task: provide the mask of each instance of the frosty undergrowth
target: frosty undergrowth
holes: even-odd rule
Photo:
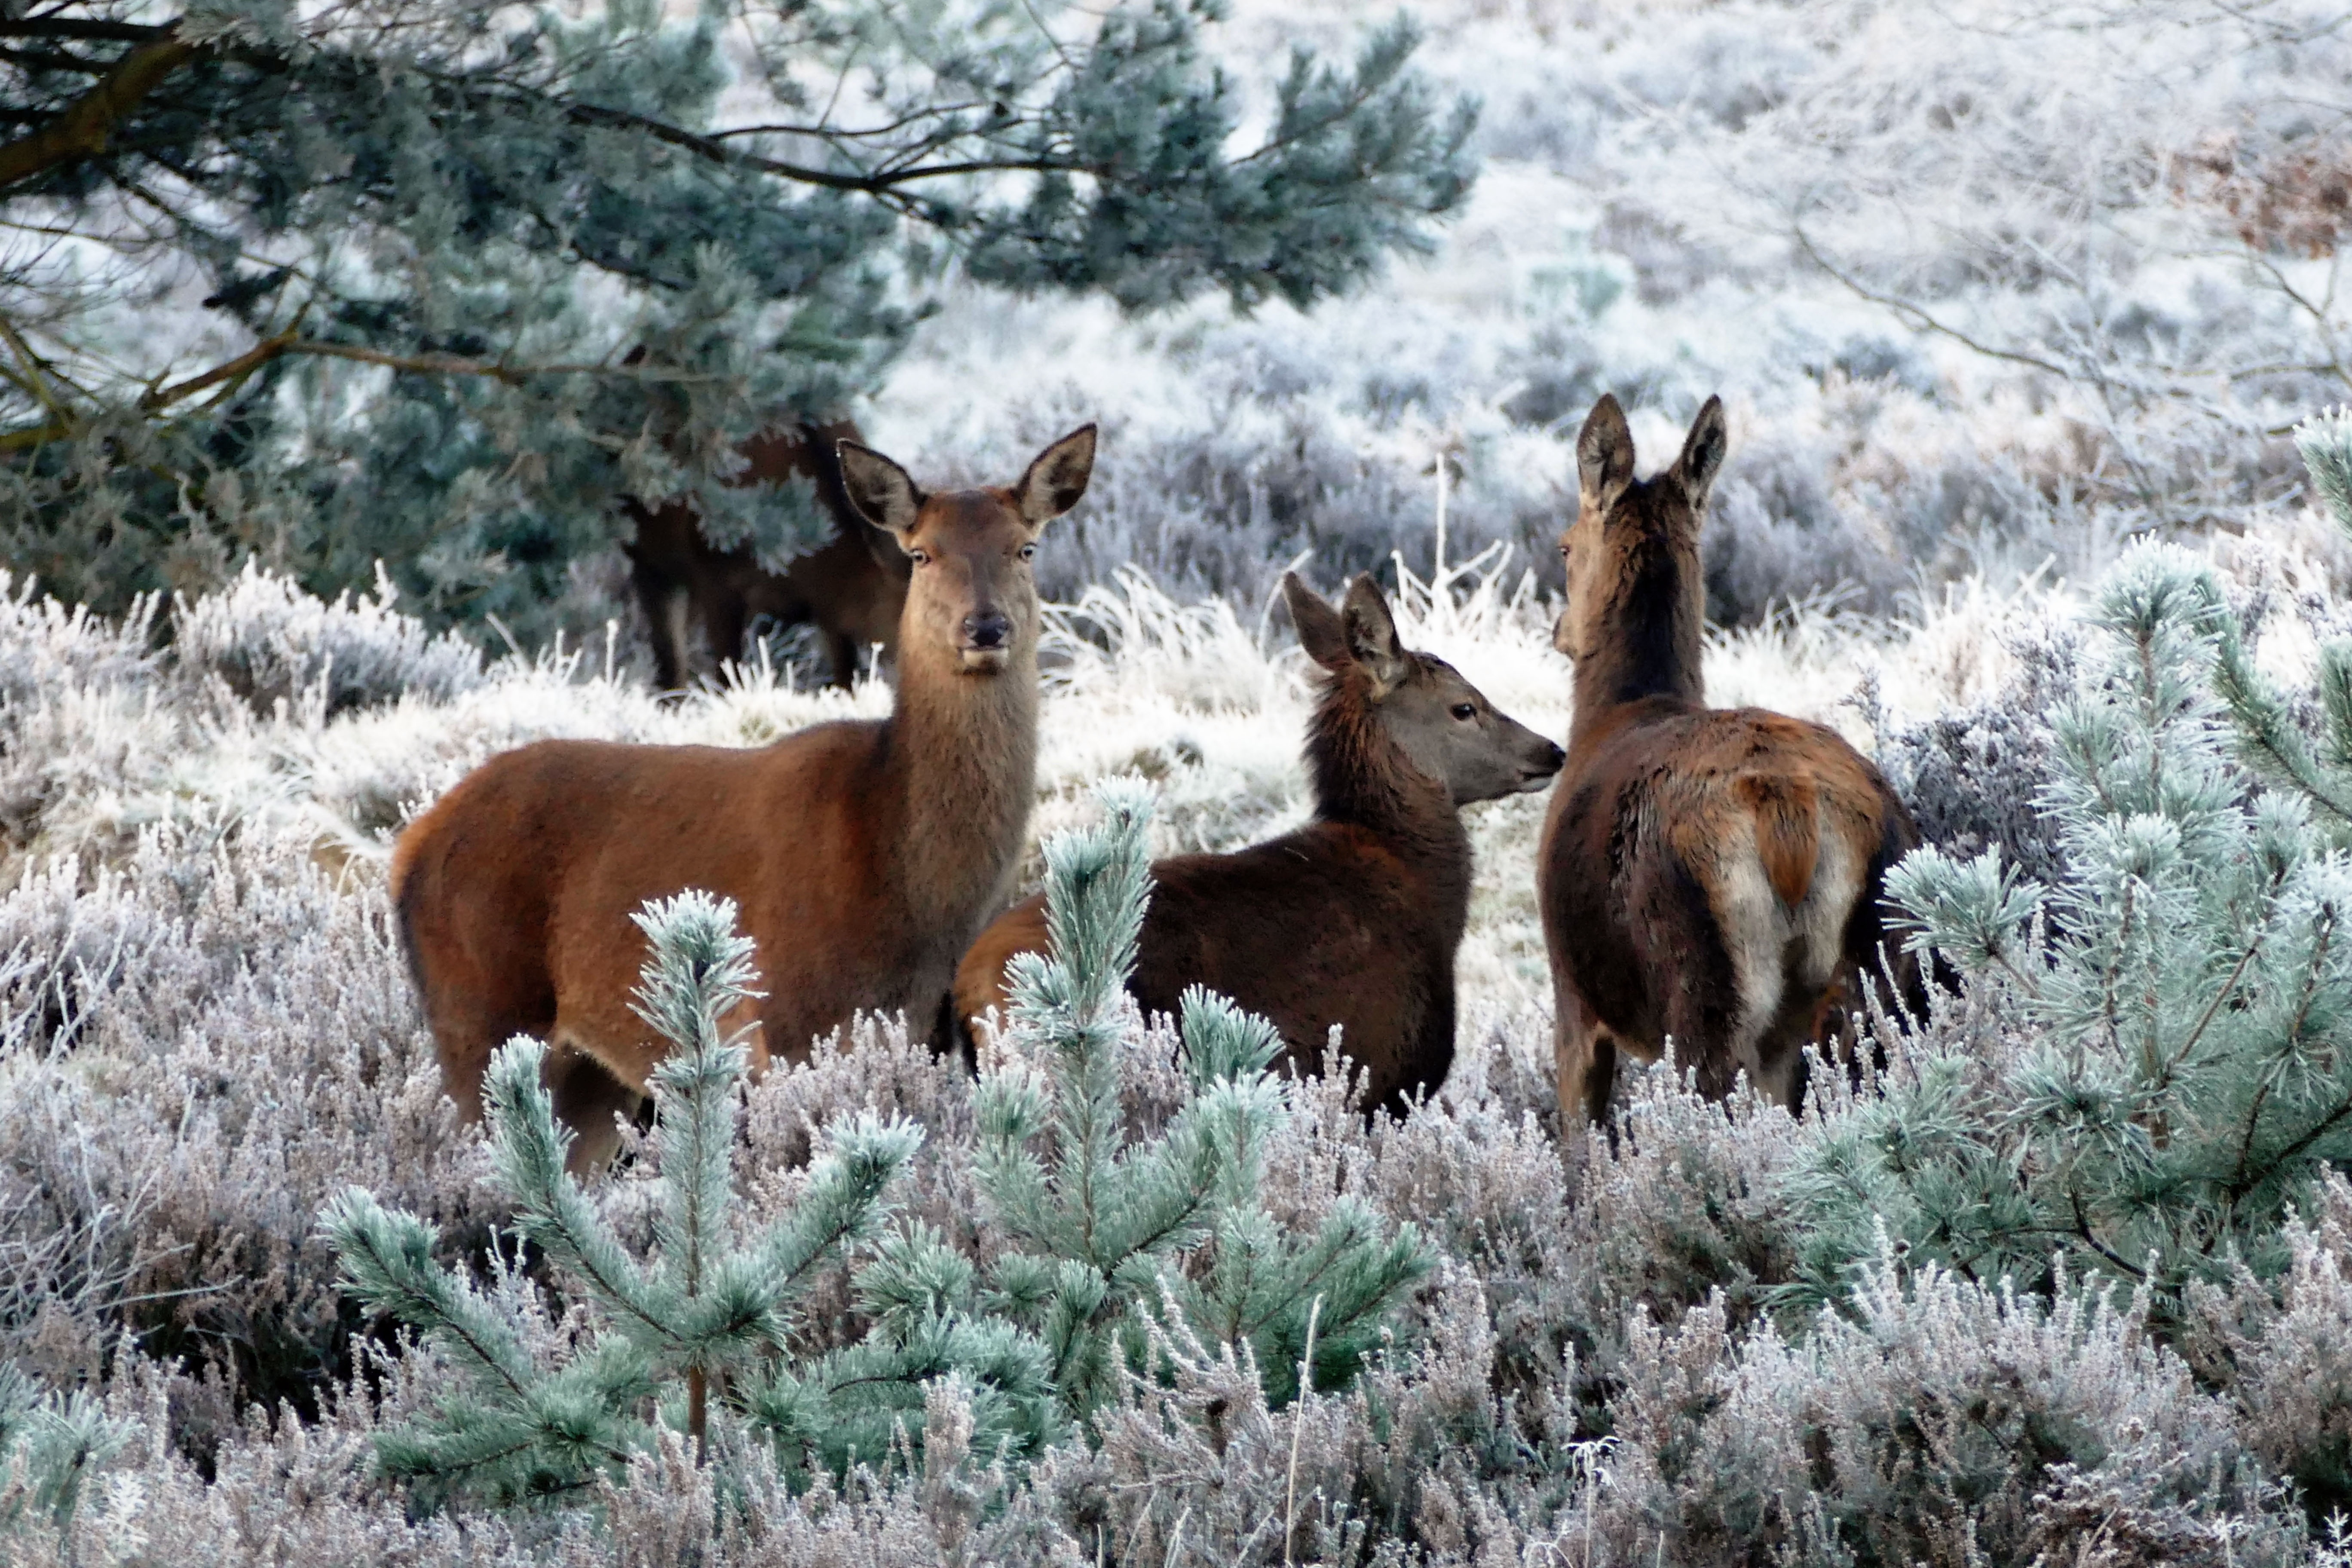
[[[1165,1323],[1149,1378],[1108,1377],[1089,1429],[1019,1463],[992,1443],[979,1388],[947,1378],[922,1394],[919,1458],[803,1492],[753,1446],[712,1473],[656,1440],[594,1487],[590,1509],[417,1517],[372,1467],[376,1437],[427,1414],[451,1384],[441,1351],[389,1338],[342,1298],[316,1215],[350,1182],[435,1224],[443,1263],[480,1268],[505,1211],[478,1135],[455,1127],[385,917],[378,868],[389,829],[482,754],[540,732],[754,743],[822,717],[878,710],[885,693],[813,694],[762,668],[666,708],[595,657],[500,660],[468,688],[349,708],[230,706],[144,630],[65,616],[26,598],[6,628],[61,700],[100,701],[149,729],[147,742],[96,746],[1,703],[9,777],[102,778],[104,791],[45,797],[12,838],[0,925],[0,1347],[48,1386],[100,1389],[121,1449],[80,1468],[69,1542],[23,1532],[10,1545],[89,1561],[243,1561],[298,1535],[365,1562],[659,1559],[707,1540],[717,1562],[815,1563],[851,1548],[875,1561],[1361,1561],[1412,1544],[1432,1561],[1937,1562],[2021,1555],[2102,1529],[2117,1561],[2289,1561],[2304,1527],[2277,1483],[2342,1495],[2341,1344],[2352,1342],[2346,1224],[2327,1207],[2282,1232],[2283,1287],[2260,1258],[2162,1307],[2072,1266],[2032,1292],[1906,1263],[1901,1239],[1853,1241],[1848,1268],[1823,1271],[1820,1229],[1789,1196],[1828,1139],[1867,1128],[1868,1105],[1824,1080],[1819,1124],[1745,1100],[1706,1105],[1658,1073],[1638,1079],[1617,1134],[1559,1139],[1529,870],[1540,802],[1473,809],[1479,867],[1459,1059],[1444,1091],[1402,1121],[1364,1119],[1337,1079],[1300,1085],[1265,1145],[1257,1190],[1272,1222],[1312,1234],[1343,1205],[1419,1230],[1436,1268],[1350,1387],[1272,1402],[1249,1351]],[[1036,832],[1094,819],[1082,783],[1118,768],[1153,776],[1168,847],[1244,842],[1305,809],[1296,756],[1306,691],[1291,656],[1223,605],[1184,609],[1134,578],[1056,615]],[[1998,725],[2021,695],[2066,684],[2074,599],[1958,595],[1898,632],[1798,616],[1710,645],[1715,693],[1819,713],[1881,749],[1955,852],[2042,844],[1969,790],[1989,756],[2014,793],[2047,784],[2051,745]],[[751,1212],[784,1212],[830,1129],[866,1115],[923,1127],[898,1190],[905,1226],[984,1268],[1016,1238],[981,1219],[984,1133],[968,1081],[892,1024],[866,1022],[744,1096],[737,1177]],[[1397,597],[1407,640],[1453,658],[1508,712],[1564,732],[1566,668],[1547,647],[1541,597],[1475,573],[1436,599],[1410,581]],[[2267,668],[2292,686],[2336,625],[2334,601],[2288,560],[2230,577]],[[1990,992],[1935,1016],[1887,1070],[1905,1081],[1956,1051],[1998,1068],[2026,1048],[2016,1016]],[[1174,1037],[1152,1031],[1120,1045],[1135,1127],[1152,1134],[1191,1095]],[[559,1287],[494,1268],[482,1285],[518,1316],[530,1354],[559,1359],[583,1327]],[[847,1259],[817,1270],[799,1307],[810,1354],[848,1350],[861,1297]],[[646,1147],[593,1202],[629,1246],[656,1234],[660,1161]],[[23,1497],[56,1499],[57,1465],[24,1448]]]

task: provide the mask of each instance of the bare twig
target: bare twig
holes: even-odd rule
[[[1284,1537],[1286,1568],[1294,1563],[1294,1547],[1297,1472],[1306,1403],[1312,1391],[1312,1357],[1322,1295],[1318,1292],[1310,1304],[1310,1311],[1300,1364],[1298,1394],[1293,1408],[1293,1432],[1288,1463]]]

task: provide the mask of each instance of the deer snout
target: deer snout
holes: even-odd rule
[[[966,616],[961,623],[966,647],[984,651],[1006,648],[1011,640],[1012,624],[1008,616],[997,611],[986,611]]]
[[[1565,763],[1566,754],[1560,745],[1543,740],[1526,760],[1522,766],[1523,788],[1532,791],[1558,773]]]

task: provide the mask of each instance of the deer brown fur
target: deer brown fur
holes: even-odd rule
[[[850,443],[839,449],[849,499],[908,553],[914,571],[899,628],[899,670],[894,711],[886,721],[824,723],[758,750],[546,741],[498,756],[467,776],[401,836],[392,864],[392,889],[450,1097],[474,1114],[491,1052],[518,1031],[549,1040],[547,1078],[559,1116],[575,1131],[574,1168],[598,1164],[615,1142],[614,1112],[634,1108],[666,1047],[629,1006],[646,944],[628,917],[645,900],[697,887],[736,900],[767,993],[736,1022],[757,1021],[752,1066],[804,1058],[812,1040],[861,1012],[907,1011],[932,1028],[962,952],[1009,897],[1034,793],[1040,611],[1029,562],[1043,525],[1077,502],[1090,475],[1096,432],[1090,425],[1046,448],[1015,486],[925,496],[890,459]]]
[[[761,564],[751,548],[719,552],[703,537],[696,507],[684,498],[655,505],[625,498],[621,508],[635,525],[635,538],[624,547],[650,628],[657,683],[664,690],[680,689],[691,672],[691,635],[698,623],[714,658],[740,658],[746,635],[762,616],[782,628],[814,623],[824,647],[833,684],[847,687],[855,677],[859,648],[877,645],[891,658],[909,578],[909,561],[887,533],[860,517],[845,490],[835,453],[838,442],[862,440],[856,425],[846,422],[773,427],[742,444],[745,465],[739,484],[809,482],[835,528],[835,538],[774,573]]]
[[[1561,764],[1561,749],[1500,713],[1443,659],[1401,647],[1389,609],[1370,577],[1358,577],[1337,611],[1290,574],[1283,584],[1305,648],[1326,673],[1306,745],[1317,810],[1298,830],[1234,853],[1184,855],[1157,861],[1130,989],[1146,1012],[1175,1013],[1185,987],[1201,983],[1275,1023],[1296,1070],[1319,1071],[1329,1029],[1341,1027],[1341,1048],[1366,1071],[1365,1101],[1401,1110],[1412,1091],[1441,1085],[1454,1054],[1454,960],[1466,921],[1473,860],[1460,805],[1542,787]],[[1049,946],[1042,896],[1013,909],[982,932],[957,971],[955,1005],[965,1025],[1006,1002],[1005,968],[1014,954]]]
[[[1620,1052],[1654,1061],[1669,1037],[1706,1093],[1726,1095],[1740,1074],[1779,1104],[1793,1105],[1802,1086],[1802,1046],[1821,1037],[1840,1001],[1881,963],[1883,878],[1918,838],[1906,810],[1874,767],[1828,728],[1759,709],[1708,709],[1701,672],[1704,597],[1699,536],[1709,490],[1728,444],[1719,399],[1703,406],[1675,464],[1652,479],[1635,480],[1633,437],[1615,398],[1604,395],[1578,437],[1579,513],[1561,537],[1569,595],[1554,640],[1574,661],[1574,710],[1567,763],[1550,803],[1538,863],[1538,891],[1554,981],[1559,1101],[1565,1124],[1605,1120]]]

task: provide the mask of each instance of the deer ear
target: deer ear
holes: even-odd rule
[[[889,458],[856,441],[843,440],[836,447],[844,491],[853,508],[866,521],[904,538],[913,528],[924,496],[903,468]]]
[[[1402,684],[1409,669],[1410,657],[1402,646],[1391,611],[1371,576],[1360,574],[1349,586],[1342,609],[1348,646],[1353,659],[1374,679],[1376,697]]]
[[[1352,662],[1342,616],[1292,571],[1285,574],[1281,585],[1303,648],[1316,663],[1336,673],[1346,668]]]
[[[1034,459],[1013,490],[1020,515],[1034,530],[1071,510],[1084,495],[1089,482],[1097,441],[1097,425],[1089,423],[1052,444]]]
[[[1688,434],[1675,469],[1692,508],[1703,508],[1728,448],[1727,424],[1720,398],[1711,395],[1699,412]]]
[[[1604,394],[1586,420],[1576,443],[1580,507],[1604,515],[1633,480],[1635,458],[1633,437],[1623,412],[1613,394]]]

